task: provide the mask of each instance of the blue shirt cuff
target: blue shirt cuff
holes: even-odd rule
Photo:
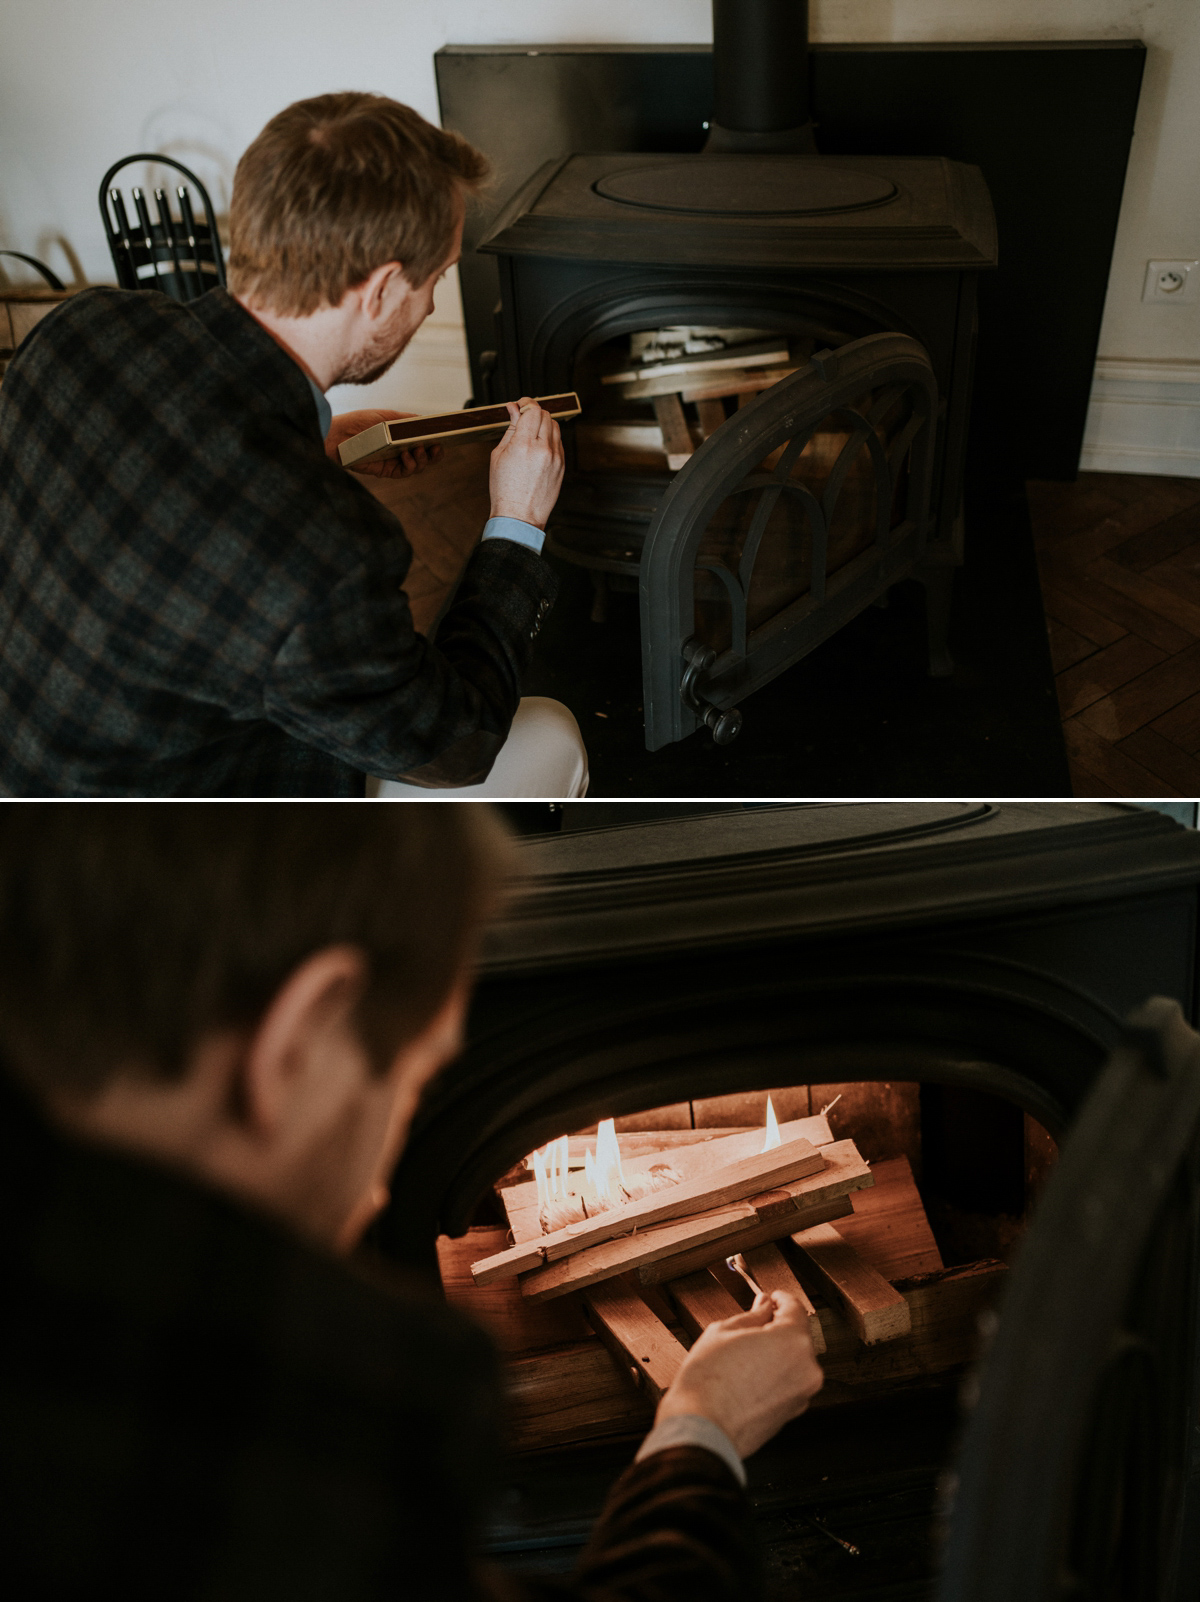
[[[503,538],[528,547],[536,552],[541,553],[545,536],[544,531],[526,522],[509,517],[492,517],[486,522],[481,538],[485,540],[492,538]]]
[[[676,1415],[656,1425],[646,1437],[634,1460],[641,1461],[657,1452],[679,1446],[697,1446],[711,1452],[723,1461],[741,1485],[745,1487],[747,1480],[742,1461],[731,1440],[719,1426],[706,1417],[698,1415]]]

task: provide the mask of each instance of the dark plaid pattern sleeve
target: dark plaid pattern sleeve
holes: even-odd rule
[[[554,596],[554,576],[539,554],[508,541],[490,541],[476,550],[434,645],[415,632],[403,586],[412,554],[400,524],[353,476],[326,459],[309,386],[301,370],[223,289],[186,308],[155,292],[93,289],[73,297],[36,327],[7,370],[0,398],[0,792],[12,795],[361,796],[366,772],[438,788],[480,782],[506,737],[540,621]]]
[[[760,1602],[764,1591],[759,1547],[749,1497],[723,1462],[700,1447],[678,1447],[658,1452],[629,1468],[615,1484],[574,1574],[569,1579],[555,1580],[491,1572],[487,1602]]]

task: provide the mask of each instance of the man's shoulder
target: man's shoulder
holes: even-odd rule
[[[18,1108],[13,1122],[0,1121],[0,1262],[12,1308],[0,1325],[0,1472],[6,1487],[5,1573],[16,1572],[27,1596],[157,1595],[165,1573],[173,1597],[226,1595],[231,1574],[252,1575],[251,1589],[377,1597],[405,1594],[414,1555],[430,1550],[442,1566],[463,1570],[472,1511],[482,1505],[498,1441],[499,1390],[488,1342],[433,1295],[387,1271],[367,1273],[315,1248],[236,1200],[136,1157],[67,1141]],[[439,1531],[456,1545],[447,1558],[434,1538]]]
[[[158,290],[129,290],[113,286],[95,285],[80,290],[66,299],[35,326],[40,339],[53,342],[75,338],[82,332],[131,327],[155,331],[173,330],[184,335],[197,328],[196,320],[190,316],[186,307]]]
[[[160,291],[133,291],[107,286],[91,286],[71,296],[34,326],[13,358],[4,380],[5,413],[16,411],[27,418],[46,410],[60,426],[71,426],[63,408],[70,408],[73,416],[119,415],[132,395],[149,404],[178,393],[188,374],[208,366],[216,345],[199,320],[187,308]]]
[[[252,1370],[287,1373],[292,1390],[372,1396],[373,1406],[419,1412],[428,1406],[412,1383],[413,1373],[451,1381],[455,1367],[472,1368],[490,1384],[492,1363],[488,1340],[419,1281],[386,1263],[358,1266],[305,1241],[272,1217],[176,1170],[138,1156],[57,1136],[6,1094],[5,1109],[30,1126],[21,1150],[39,1153],[36,1163],[14,1155],[7,1178],[20,1192],[7,1208],[9,1273],[28,1279],[19,1302],[25,1319],[66,1320],[87,1341],[106,1328],[115,1351],[131,1342],[166,1366],[186,1346],[192,1371],[179,1400],[205,1369],[210,1385]],[[109,1377],[116,1389],[141,1385],[137,1374],[114,1371]]]

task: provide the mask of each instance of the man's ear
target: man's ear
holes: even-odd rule
[[[276,1130],[285,1117],[289,1099],[300,1084],[314,1054],[324,1054],[352,1028],[352,1016],[368,981],[368,960],[360,947],[340,945],[325,948],[308,957],[294,970],[275,995],[248,1042],[239,1072],[241,1113],[252,1129],[266,1135]]]
[[[363,313],[369,320],[375,320],[392,310],[398,299],[403,299],[412,293],[412,287],[404,275],[403,265],[395,260],[376,267],[357,289]]]

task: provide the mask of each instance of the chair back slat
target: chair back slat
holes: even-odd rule
[[[178,275],[183,273],[177,243],[177,237],[166,194],[161,187],[155,190],[155,201],[161,230],[168,243],[174,272]]]
[[[125,158],[107,172],[100,188],[100,207],[111,254],[121,287],[131,289],[158,289],[183,302],[194,300],[217,284],[225,285],[226,277],[215,214],[205,186],[190,170],[169,157],[144,153]],[[157,220],[152,220],[143,189],[136,186],[130,190],[138,222],[132,226],[121,192],[111,181],[122,168],[140,160],[173,167],[193,184],[203,206],[205,222],[197,223],[188,186],[180,183],[176,189],[179,217],[173,216],[169,196],[163,187],[154,190]]]

